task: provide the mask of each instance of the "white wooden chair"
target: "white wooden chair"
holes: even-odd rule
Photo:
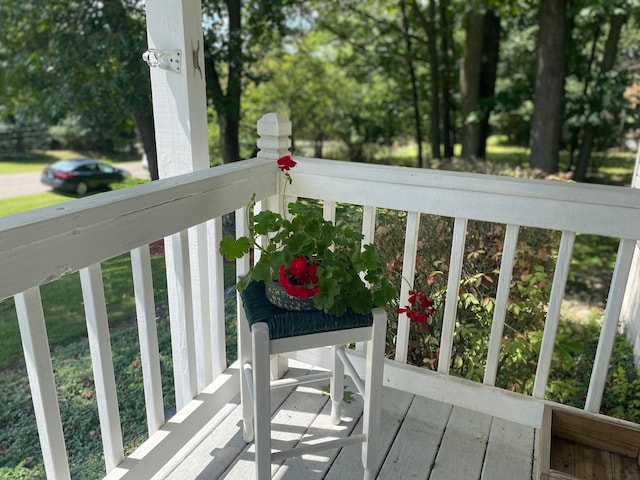
[[[240,317],[239,322],[245,322],[248,328],[240,328],[240,335],[251,335],[251,352],[243,351],[242,344],[248,346],[248,342],[240,341],[240,356],[244,372],[241,382],[241,401],[243,405],[243,429],[245,441],[255,441],[256,480],[271,479],[271,463],[277,463],[289,457],[320,452],[362,442],[362,461],[364,469],[364,479],[375,479],[377,440],[379,435],[383,369],[387,316],[383,309],[373,309],[371,315],[358,315],[351,313],[338,317],[327,315],[322,312],[287,312],[271,305],[264,296],[264,284],[258,282],[250,285],[242,294],[244,315]],[[363,432],[346,438],[299,446],[289,450],[271,453],[271,422],[270,389],[279,387],[297,385],[330,379],[330,392],[332,405],[331,420],[335,425],[340,422],[345,373],[351,376],[356,387],[364,399]],[[270,355],[320,347],[331,346],[333,351],[333,371],[271,381],[270,368]],[[344,345],[352,342],[366,342],[366,362],[364,383],[347,357]]]

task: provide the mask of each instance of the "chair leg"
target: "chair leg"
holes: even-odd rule
[[[248,363],[252,365],[252,345],[251,332],[245,314],[242,302],[238,296],[237,308],[238,314],[238,354],[240,362],[241,371],[240,376],[240,393],[243,423],[243,440],[248,443],[254,441],[253,410],[253,401],[251,391],[253,387],[249,385],[249,381],[244,372],[244,365]]]
[[[376,458],[380,428],[381,404],[384,362],[384,354],[387,318],[384,309],[375,308],[373,312],[373,326],[372,337],[367,343],[364,404],[363,421],[363,433],[367,436],[362,448],[362,461],[364,468],[364,478],[367,480],[375,478]]]
[[[333,364],[333,368],[330,386],[330,396],[332,404],[331,413],[331,420],[334,425],[338,425],[341,420],[341,408],[344,395],[344,366],[337,353],[338,349],[344,349],[344,346],[332,346]]]
[[[255,431],[255,458],[256,480],[266,480],[271,478],[271,421],[270,394],[269,329],[265,323],[257,323],[252,326],[254,385],[253,411]]]

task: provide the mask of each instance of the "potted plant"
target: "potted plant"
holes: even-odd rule
[[[289,303],[278,304],[278,290],[284,291],[285,298],[299,300],[307,304],[301,308],[315,308],[333,315],[341,315],[349,309],[356,313],[366,314],[375,306],[383,307],[396,296],[396,290],[387,279],[386,267],[373,244],[361,246],[362,234],[346,223],[325,221],[318,207],[307,202],[298,201],[288,204],[288,216],[267,209],[251,217],[252,201],[247,209],[249,236],[236,239],[230,236],[224,237],[220,243],[220,252],[229,260],[240,258],[250,253],[252,248],[260,251],[259,259],[239,281],[236,288],[244,290],[251,281],[264,281],[269,300],[281,307],[288,308]],[[297,164],[287,155],[278,161],[279,168],[283,171],[287,183],[291,182],[289,170]],[[259,242],[259,238],[267,238],[264,245]]]

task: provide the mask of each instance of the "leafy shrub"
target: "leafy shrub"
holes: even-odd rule
[[[529,228],[521,228],[517,245],[497,374],[496,385],[509,390],[526,394],[532,394],[560,237],[559,233]],[[450,373],[474,381],[483,381],[504,239],[504,227],[481,222],[469,221],[458,301],[457,319],[454,334]],[[437,370],[453,225],[453,220],[424,215],[421,219],[414,286],[434,301],[436,312],[426,323],[411,323],[407,358],[410,364]],[[561,319],[557,331],[546,395],[547,399],[580,408],[584,406],[601,325],[596,321],[583,325],[569,319]],[[640,376],[634,365],[632,349],[623,335],[617,335],[601,410],[604,414],[633,421],[640,422]],[[402,266],[406,213],[386,212],[380,213],[375,242],[397,278]],[[387,356],[395,356],[397,323],[396,304],[389,308],[389,331],[387,341]]]
[[[571,358],[556,364],[556,368],[552,375],[557,388],[546,393],[549,399],[557,401],[580,408],[584,407],[600,331],[600,323],[596,320],[583,325],[565,321],[560,324],[564,334],[556,340],[556,345],[573,345],[573,352]],[[622,334],[616,334],[611,364],[608,373],[600,412],[610,416],[640,423],[640,374],[635,366],[632,347]]]
[[[553,246],[560,239],[556,233],[532,229],[521,229],[515,259],[497,381],[498,386],[521,392],[530,391],[535,364],[530,359],[536,355],[539,348],[551,283],[550,276],[555,262]],[[458,303],[458,309],[451,363],[451,374],[478,381],[482,380],[484,373],[504,239],[504,226],[482,222],[470,221],[467,228],[467,236]],[[452,220],[422,215],[420,228],[414,288],[427,294],[435,302],[436,312],[431,323],[411,324],[408,357],[410,363],[436,370],[438,366],[439,344],[447,283],[453,226]],[[386,212],[381,217],[376,239],[395,274],[401,271],[405,224],[405,213]],[[395,339],[390,337],[388,353],[394,354]],[[396,312],[391,312],[392,332],[396,327]]]

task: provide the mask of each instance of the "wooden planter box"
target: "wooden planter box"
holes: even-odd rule
[[[567,407],[547,405],[545,409],[542,426],[539,432],[538,447],[537,480],[574,480],[578,479],[619,480],[640,480],[640,425]]]

